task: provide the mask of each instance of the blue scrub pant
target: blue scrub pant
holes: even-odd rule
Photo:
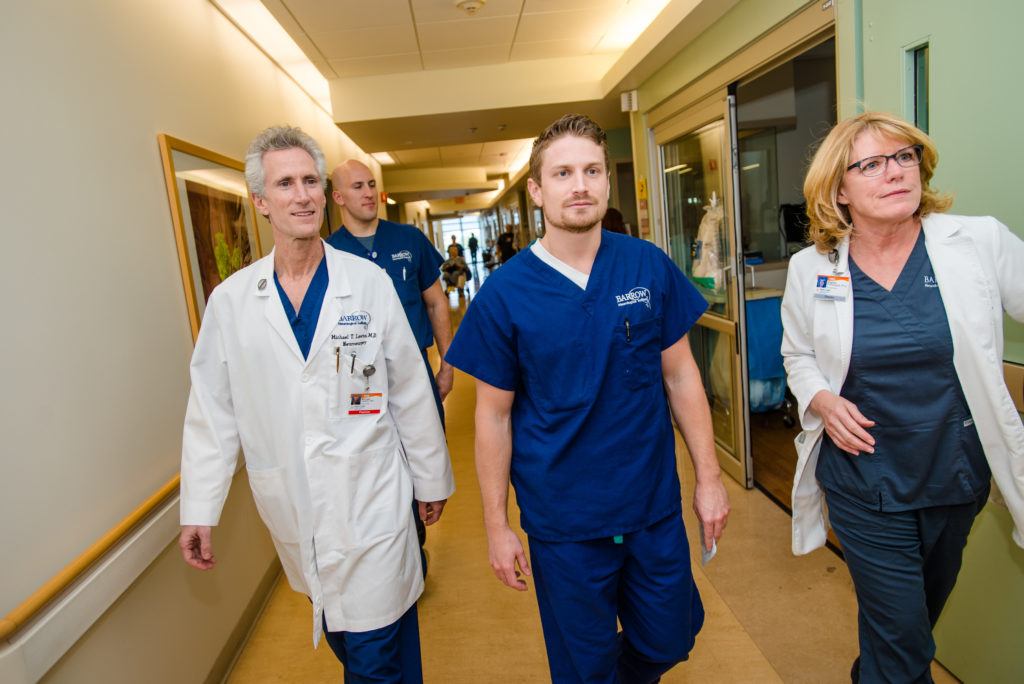
[[[675,514],[639,531],[624,535],[620,544],[609,538],[580,542],[549,542],[531,538],[529,542],[533,575],[553,684],[647,684],[658,681],[661,675],[688,657],[704,618],[703,606],[693,580],[686,536],[681,515]],[[622,625],[622,633],[617,633],[616,617]]]
[[[968,504],[932,507],[900,512],[880,512],[842,495],[826,490],[830,522],[841,544],[857,595],[860,655],[851,672],[851,681],[872,684],[880,682],[931,683],[930,664],[936,651],[932,631],[953,588],[961,566],[963,550],[974,520],[988,498],[988,487],[980,498]]]
[[[423,684],[417,609],[415,603],[399,620],[385,627],[365,632],[328,632],[324,621],[326,642],[344,666],[344,684]]]

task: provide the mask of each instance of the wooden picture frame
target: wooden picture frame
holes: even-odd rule
[[[259,226],[264,219],[257,213],[246,188],[242,162],[165,134],[159,134],[158,138],[180,267],[193,341],[197,338],[206,302],[212,289],[231,273],[263,257]]]

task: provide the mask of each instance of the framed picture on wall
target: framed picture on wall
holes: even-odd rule
[[[266,219],[258,215],[249,197],[244,178],[244,166],[242,162],[161,133],[158,137],[163,164],[165,180],[193,340],[197,337],[206,302],[215,287],[234,272],[252,263],[263,256],[259,227]]]

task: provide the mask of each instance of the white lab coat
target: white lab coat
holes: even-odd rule
[[[1024,243],[994,218],[935,214],[922,220],[925,242],[948,318],[954,349],[953,363],[995,480],[1015,522],[1014,541],[1024,547],[1024,428],[1004,381],[1002,369],[1003,347],[1003,310],[1017,320],[1024,320]],[[838,246],[838,260],[835,266],[812,246],[800,251],[790,261],[782,307],[784,334],[782,349],[790,387],[799,404],[802,431],[795,440],[798,458],[792,497],[794,554],[806,554],[826,543],[826,524],[822,493],[815,472],[824,426],[819,416],[808,409],[809,402],[820,389],[839,394],[848,372],[853,339],[853,288],[843,302],[814,299],[816,275],[848,272],[848,240]]]
[[[235,469],[238,450],[242,449],[256,506],[269,531],[292,588],[311,597],[315,645],[320,640],[323,614],[331,631],[364,631],[383,627],[399,619],[422,592],[423,580],[411,500],[439,501],[452,495],[454,483],[445,440],[422,356],[388,274],[369,261],[340,252],[325,244],[329,283],[307,361],[303,359],[274,284],[273,253],[230,277],[216,288],[209,300],[191,364],[192,387],[185,421],[181,476],[181,524],[216,525]],[[352,415],[352,393],[381,393],[381,413]],[[362,371],[371,364],[376,371],[367,378]]]

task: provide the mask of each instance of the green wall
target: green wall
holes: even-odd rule
[[[928,0],[858,0],[840,5],[840,32],[855,24],[849,20],[859,4],[863,15],[859,48],[862,55],[864,108],[889,111],[908,118],[903,73],[906,48],[927,40],[930,64],[929,89],[930,131],[940,151],[940,162],[933,185],[955,195],[954,213],[994,216],[1024,237],[1024,205],[1020,200],[1020,164],[1024,148],[1018,122],[1024,103],[1019,64],[1013,50],[1024,23],[1024,4],[1018,0],[986,0],[966,6],[960,3]],[[1024,325],[1007,320],[1005,359],[1024,364]],[[849,49],[839,56],[841,60],[855,57]]]
[[[1008,510],[1002,505],[989,503],[976,520],[964,556],[964,564],[955,589],[935,630],[937,657],[944,666],[965,682],[983,682],[988,684],[1015,683],[1024,680],[1024,620],[1020,614],[1024,605],[1024,552],[1013,543],[1010,537],[1013,526]]]
[[[742,0],[713,25],[686,46],[663,67],[640,86],[638,94],[639,104],[645,112],[649,110],[713,67],[722,62],[768,30],[808,4],[806,0]]]

